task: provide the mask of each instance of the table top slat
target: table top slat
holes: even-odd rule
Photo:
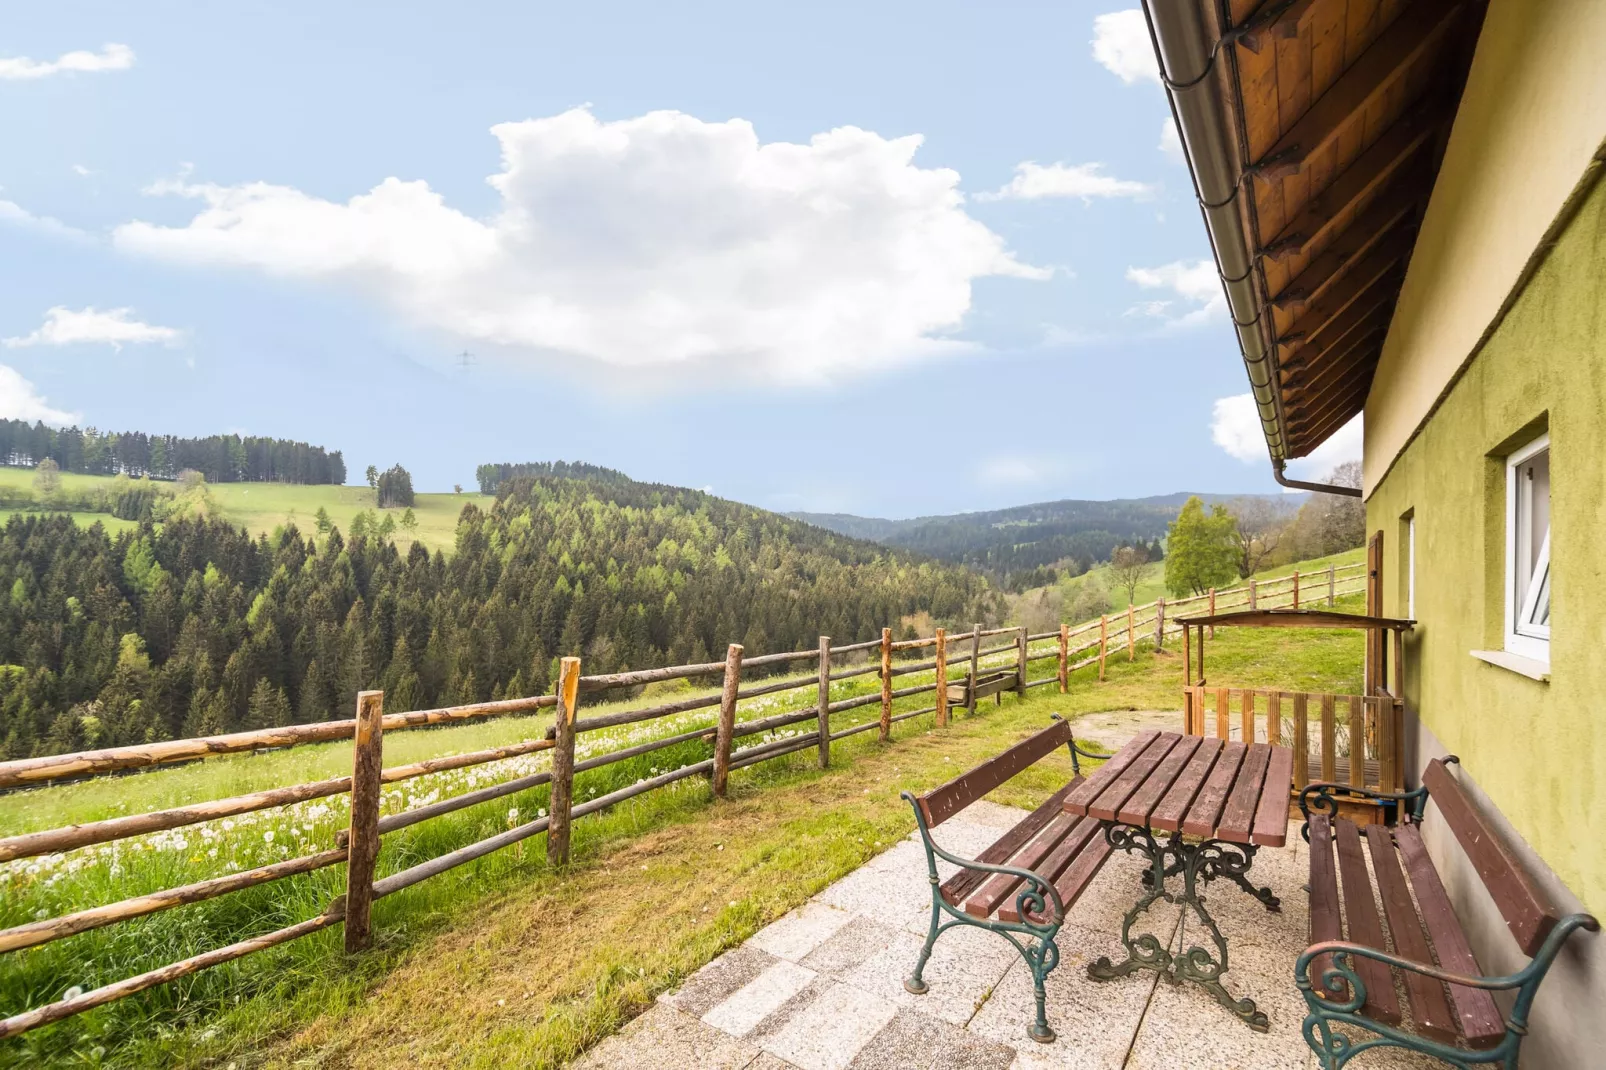
[[[1227,800],[1218,823],[1216,837],[1233,843],[1248,844],[1271,756],[1271,746],[1263,743],[1251,743],[1248,748],[1240,773]]]
[[[1194,737],[1201,739],[1192,757],[1158,804],[1149,815],[1150,828],[1173,832],[1178,831],[1185,816],[1223,749],[1221,740],[1213,737]]]
[[[1145,781],[1166,756],[1183,738],[1180,734],[1167,732],[1161,734],[1151,741],[1117,778],[1089,806],[1088,815],[1099,820],[1113,821],[1122,805]]]
[[[1182,831],[1187,834],[1209,837],[1215,834],[1217,823],[1248,749],[1242,741],[1229,741],[1223,745],[1221,754],[1199,792],[1182,823]]]
[[[1140,786],[1121,806],[1116,816],[1117,820],[1131,825],[1146,826],[1155,808],[1177,780],[1193,757],[1203,738],[1196,736],[1183,736]]]
[[[1066,812],[1078,816],[1086,816],[1089,806],[1131,763],[1153,739],[1160,735],[1159,729],[1145,729],[1139,733],[1065,798],[1064,808]]]
[[[1251,835],[1251,842],[1258,846],[1281,847],[1286,845],[1294,758],[1292,748],[1274,745]]]

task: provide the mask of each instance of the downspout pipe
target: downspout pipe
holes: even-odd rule
[[[1289,479],[1284,475],[1286,461],[1277,458],[1273,463],[1275,479],[1281,486],[1292,489],[1360,498],[1364,492],[1359,488]]]
[[[1247,184],[1215,64],[1218,55],[1244,32],[1245,27],[1217,37],[1203,8],[1211,0],[1142,0],[1161,74],[1192,177],[1252,389],[1252,395],[1279,481],[1288,452],[1275,391],[1268,327],[1254,281],[1254,253],[1238,199]]]

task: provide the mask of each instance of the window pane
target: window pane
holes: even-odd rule
[[[1549,623],[1548,618],[1550,603],[1550,570],[1547,562],[1537,580],[1540,585],[1530,614],[1527,623],[1548,628]]]

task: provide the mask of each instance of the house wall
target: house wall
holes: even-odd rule
[[[1368,530],[1384,532],[1384,613],[1406,615],[1405,516],[1415,518],[1415,630],[1406,643],[1405,703],[1420,721],[1410,768],[1446,751],[1460,755],[1464,773],[1505,827],[1524,863],[1566,909],[1585,909],[1606,919],[1606,854],[1599,831],[1606,828],[1606,183],[1596,183],[1486,342],[1367,500]],[[1548,427],[1551,444],[1552,639],[1550,679],[1542,682],[1473,658],[1469,651],[1503,646],[1505,452]],[[1606,1008],[1606,936],[1581,935],[1539,997],[1524,1066],[1599,1066],[1598,1015],[1578,1011]],[[1434,814],[1429,817],[1429,845],[1471,930],[1479,960],[1491,972],[1514,967],[1524,961],[1474,874]]]
[[[1375,376],[1365,415],[1364,486],[1369,495],[1472,353],[1521,279],[1524,268],[1606,134],[1606,78],[1601,75],[1602,54],[1606,54],[1606,4],[1596,0],[1491,0],[1444,158]]]

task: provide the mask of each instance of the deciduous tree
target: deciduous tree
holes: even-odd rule
[[[1193,495],[1183,506],[1176,520],[1169,527],[1165,572],[1167,589],[1174,595],[1202,594],[1210,587],[1226,584],[1237,577],[1237,549],[1235,543],[1233,517],[1218,503],[1207,514],[1201,500]]]

